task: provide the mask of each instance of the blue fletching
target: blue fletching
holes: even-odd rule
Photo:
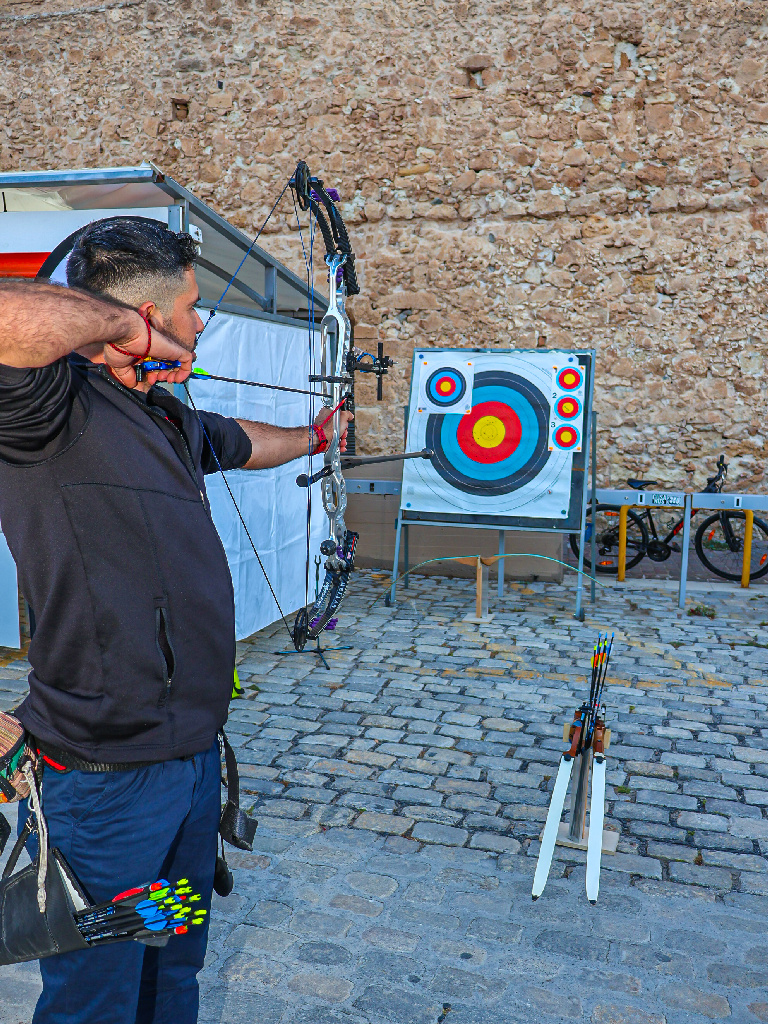
[[[149,921],[144,923],[145,928],[151,931],[160,931],[166,929],[166,924],[165,919],[161,921]]]

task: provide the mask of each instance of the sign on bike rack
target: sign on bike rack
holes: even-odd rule
[[[643,491],[631,489],[598,489],[591,499],[602,504],[615,506],[619,511],[619,545],[617,579],[620,583],[625,580],[628,512],[633,508],[666,508],[682,510],[681,566],[678,597],[678,607],[683,608],[685,604],[690,543],[692,512],[738,510],[735,515],[723,520],[723,529],[730,529],[732,523],[743,524],[744,536],[730,549],[741,554],[740,576],[726,574],[720,569],[711,570],[725,578],[740,579],[741,585],[746,588],[756,573],[763,574],[763,566],[768,560],[768,551],[760,556],[758,569],[752,570],[753,536],[757,527],[761,544],[768,533],[768,525],[761,520],[755,521],[754,512],[768,513],[768,495],[701,492],[694,494],[679,492]],[[711,569],[699,548],[700,542],[697,535],[697,553],[705,565]],[[591,540],[594,545],[595,531],[591,530]]]

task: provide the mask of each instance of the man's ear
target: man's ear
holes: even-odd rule
[[[149,320],[151,326],[161,331],[163,327],[163,318],[161,312],[154,302],[147,300],[139,306],[137,310],[142,317]]]

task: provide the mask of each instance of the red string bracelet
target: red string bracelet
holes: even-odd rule
[[[141,362],[147,358],[150,352],[152,342],[150,321],[147,317],[142,316],[147,328],[148,339],[146,349],[143,355],[139,357],[114,343],[109,343],[116,351],[134,358],[134,364]]]
[[[318,446],[315,452],[320,453],[324,452],[327,448],[329,443],[328,439],[321,425],[313,424],[312,427],[318,442]]]
[[[348,396],[345,395],[334,409],[332,409],[328,416],[318,424],[313,424],[312,427],[318,439],[318,447],[315,453],[321,453],[325,451],[329,445],[329,440],[323,428],[327,424],[346,401]]]

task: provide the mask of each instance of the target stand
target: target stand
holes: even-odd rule
[[[407,417],[406,452],[431,449],[434,458],[417,465],[418,459],[404,464],[400,507],[398,512],[392,583],[387,604],[395,605],[401,543],[405,539],[407,586],[408,530],[415,525],[498,530],[500,554],[491,560],[477,557],[456,559],[477,566],[476,614],[467,621],[488,622],[488,566],[495,561],[499,566],[499,597],[503,595],[504,537],[506,530],[580,535],[579,571],[583,569],[589,451],[593,440],[589,428],[593,395],[594,351],[525,350],[453,350],[423,349],[415,351]],[[582,620],[583,575],[577,575],[576,617]]]

